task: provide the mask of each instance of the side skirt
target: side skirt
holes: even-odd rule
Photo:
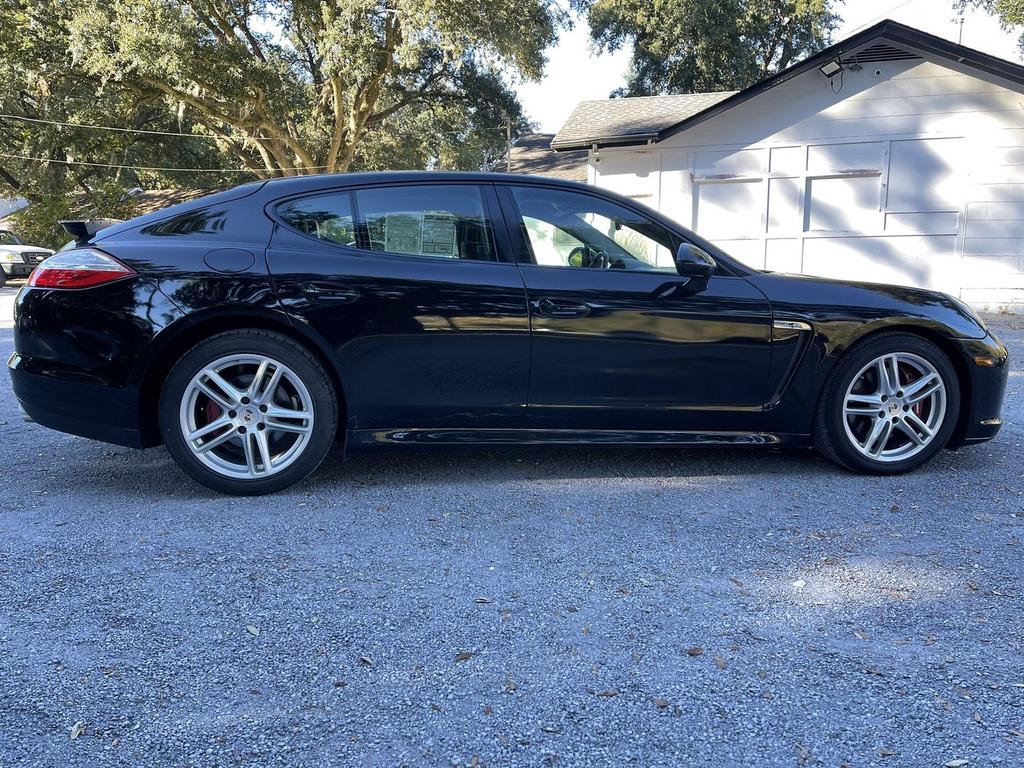
[[[810,446],[810,435],[778,433],[727,431],[716,432],[686,431],[571,430],[559,429],[478,429],[430,428],[424,429],[350,430],[346,436],[349,449],[387,445],[572,445],[617,444],[650,445],[758,445],[796,447]]]

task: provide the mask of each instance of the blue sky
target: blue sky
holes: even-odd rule
[[[579,101],[606,98],[611,91],[624,84],[630,56],[628,49],[597,56],[591,50],[587,25],[581,21],[573,30],[563,33],[557,46],[548,51],[548,64],[542,81],[518,84],[517,91],[529,117],[537,123],[540,131],[553,133],[558,130]],[[840,8],[843,20],[837,34],[837,40],[885,18],[890,18],[956,42],[961,29],[950,0],[849,0],[848,4]],[[966,13],[963,28],[963,44],[1019,63],[1023,62],[1016,44],[1020,31],[1003,31],[997,19],[978,9],[971,9]]]

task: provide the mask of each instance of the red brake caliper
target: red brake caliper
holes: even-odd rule
[[[912,383],[909,379],[909,374],[906,369],[906,368],[902,366],[898,368],[900,383],[904,386]],[[911,409],[918,417],[922,417],[924,402],[923,400],[914,404]]]
[[[205,408],[206,424],[211,423],[221,415],[222,409],[215,403],[213,401],[208,399]]]

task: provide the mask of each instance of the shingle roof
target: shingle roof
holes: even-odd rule
[[[539,175],[576,181],[587,181],[587,151],[554,152],[550,147],[554,134],[526,134],[517,140],[510,153],[510,171],[514,173]]]
[[[736,93],[687,94],[678,96],[648,97],[582,102],[551,144],[555,150],[581,149],[593,145],[634,145],[663,140],[702,121],[755,97],[782,83],[833,59],[847,56],[868,44],[881,39],[929,59],[945,59],[1024,87],[1024,66],[963,46],[903,24],[885,19],[784,69]]]
[[[643,97],[632,97],[580,102],[551,143],[554,149],[583,147],[593,143],[607,144],[619,141],[635,143],[647,139],[657,139],[661,131],[707,109],[734,94],[734,90],[718,92]]]
[[[137,215],[142,215],[184,202],[219,191],[215,189],[195,189],[185,188],[183,189],[169,189],[137,190],[129,193],[131,197],[136,203],[138,207]]]

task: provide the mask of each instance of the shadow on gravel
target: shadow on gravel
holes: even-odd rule
[[[349,481],[362,484],[395,483],[412,484],[446,482],[457,484],[469,482],[491,483],[513,480],[557,480],[671,478],[719,476],[748,476],[791,471],[795,473],[817,473],[826,467],[812,451],[804,450],[745,447],[617,446],[527,446],[492,448],[451,447],[423,449],[393,448],[370,449],[350,456],[343,461],[339,451],[331,455],[320,471],[326,481]]]
[[[782,481],[805,483],[831,477],[856,478],[810,450],[710,447],[638,447],[634,446],[469,448],[387,449],[367,450],[345,458],[339,445],[311,477],[281,494],[298,496],[379,487],[429,486],[434,488],[536,481],[637,480],[693,480],[716,481],[770,477]],[[73,451],[66,451],[63,466],[83,488],[98,494],[129,494],[137,498],[222,498],[191,481],[175,465],[163,448],[135,451],[80,440]],[[978,471],[992,462],[984,449],[975,448],[942,453],[925,468],[914,473],[914,477]]]

